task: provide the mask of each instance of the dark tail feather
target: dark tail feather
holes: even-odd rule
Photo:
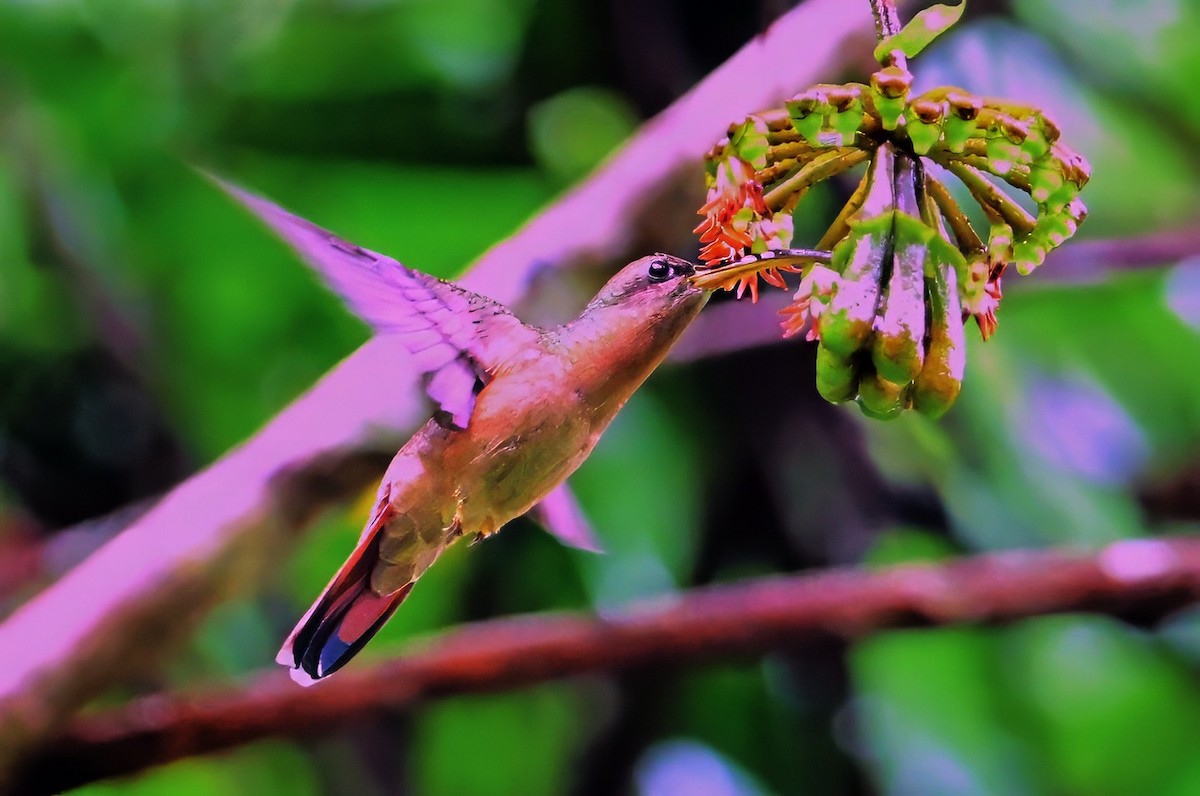
[[[308,685],[335,672],[347,662],[367,643],[392,615],[411,590],[411,582],[395,592],[385,595],[376,594],[370,587],[370,575],[375,556],[370,548],[378,545],[368,545],[367,549],[360,549],[335,577],[333,581],[311,609],[300,621],[280,650],[276,661],[292,668],[292,678],[303,685]]]

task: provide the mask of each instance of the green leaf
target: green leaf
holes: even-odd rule
[[[900,50],[908,57],[914,57],[939,36],[959,21],[965,9],[966,0],[954,6],[943,4],[934,5],[920,12],[896,34],[882,40],[877,46],[873,56],[882,63],[892,51]]]
[[[433,796],[528,794],[532,796],[565,793],[573,773],[571,762],[577,760],[590,729],[587,718],[596,710],[588,692],[564,683],[551,683],[512,693],[461,696],[436,703],[414,719],[411,757],[414,791]]]

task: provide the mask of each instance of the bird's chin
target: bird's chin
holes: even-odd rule
[[[702,306],[712,294],[712,290],[699,287],[693,281],[691,277],[685,279],[681,279],[675,290],[675,293],[679,301],[690,302],[688,301],[697,302]]]
[[[704,307],[713,291],[698,288],[688,280],[681,280],[679,285],[675,290],[672,299],[673,309],[669,314],[673,317],[681,320],[684,325],[688,324],[700,311]]]

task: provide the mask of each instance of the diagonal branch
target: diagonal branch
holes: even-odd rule
[[[1037,272],[1056,282],[1080,282],[1104,278],[1115,272],[1173,265],[1183,260],[1200,256],[1200,227],[1193,224],[1175,229],[1154,231],[1142,235],[1112,239],[1087,239],[1053,251],[1048,255],[1045,266]]]
[[[424,700],[460,693],[506,690],[560,677],[663,663],[675,664],[720,656],[756,654],[818,638],[853,639],[883,628],[974,622],[993,622],[1067,611],[1098,610],[1148,623],[1200,599],[1200,537],[1119,542],[1095,554],[1049,551],[990,554],[942,565],[913,565],[880,570],[850,569],[763,579],[695,590],[671,599],[597,619],[578,615],[544,615],[488,621],[448,632],[405,657],[343,673],[313,689],[298,689],[280,672],[261,676],[242,689],[189,697],[161,696],[146,698],[122,708],[76,720],[64,734],[38,749],[23,767],[15,783],[20,793],[43,793],[134,772],[183,757],[213,752],[267,737],[317,735],[374,712],[409,708]]]
[[[50,733],[87,700],[145,663],[148,653],[187,631],[205,609],[236,587],[253,583],[286,545],[288,537],[329,502],[345,494],[348,482],[357,477],[359,489],[371,478],[369,465],[346,472],[345,461],[365,463],[397,445],[423,418],[424,409],[412,389],[416,374],[394,342],[380,336],[367,342],[248,441],[172,491],[132,526],[0,624],[0,647],[6,659],[0,670],[0,784],[25,747]],[[616,260],[638,241],[639,220],[647,216],[656,196],[684,174],[698,174],[700,156],[735,117],[772,104],[830,73],[861,51],[846,45],[863,21],[857,5],[835,0],[811,0],[787,14],[640,131],[595,174],[483,256],[462,280],[467,287],[509,304],[520,299],[537,269]],[[388,373],[388,390],[378,389],[381,373]]]

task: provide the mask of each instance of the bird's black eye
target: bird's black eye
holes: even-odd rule
[[[672,269],[669,264],[661,260],[656,260],[650,263],[647,273],[649,278],[652,282],[662,282],[669,278]]]

